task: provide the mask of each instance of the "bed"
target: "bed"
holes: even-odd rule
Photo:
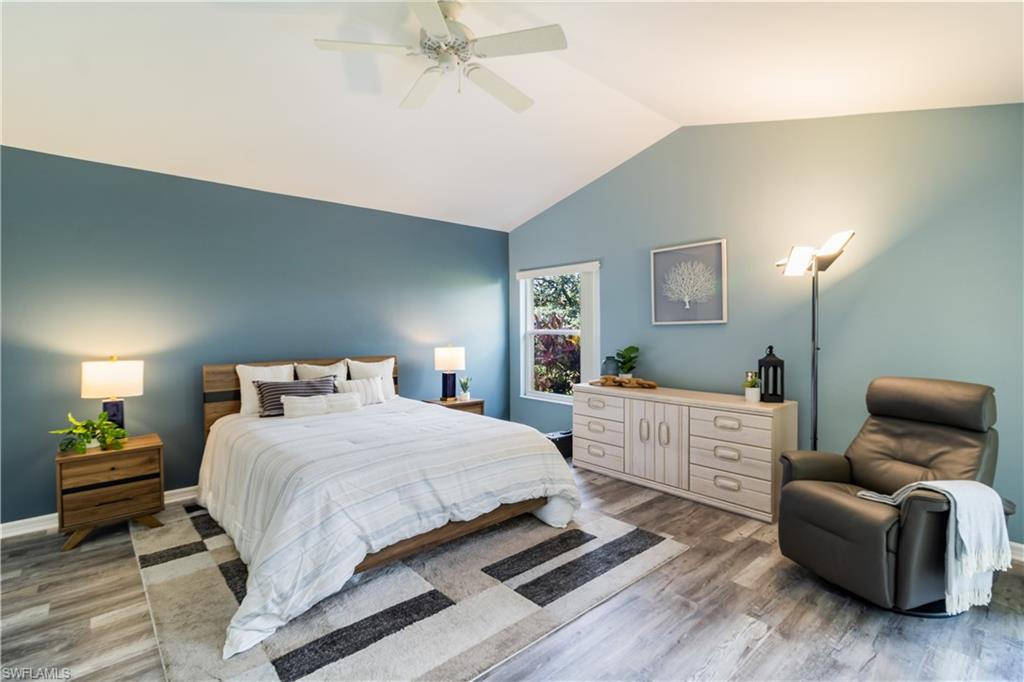
[[[253,646],[321,600],[340,590],[354,573],[387,563],[521,514],[532,513],[551,526],[564,527],[581,501],[570,471],[554,446],[541,434],[529,427],[399,397],[352,412],[296,418],[241,416],[235,364],[203,367],[204,421],[207,436],[199,482],[199,501],[232,539],[249,570],[246,595],[228,626],[223,655],[227,658]],[[245,364],[333,364],[338,358]],[[351,357],[371,363],[392,356]],[[397,359],[393,380],[398,385]]]

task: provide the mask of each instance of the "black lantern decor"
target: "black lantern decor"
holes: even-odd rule
[[[766,351],[766,355],[758,361],[758,371],[761,388],[761,402],[780,403],[784,401],[784,361],[776,356],[773,351],[773,346],[769,345]]]

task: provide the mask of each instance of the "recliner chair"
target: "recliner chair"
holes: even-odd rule
[[[794,451],[781,454],[782,482],[778,526],[781,553],[827,580],[885,608],[924,614],[944,612],[946,532],[949,506],[943,494],[917,490],[898,508],[858,498],[855,493],[864,488],[889,495],[908,483],[924,480],[970,479],[991,485],[997,461],[998,440],[994,391],[990,386],[943,380],[881,376],[869,384],[866,399],[869,416],[844,455],[812,451]],[[1014,514],[1014,504],[1004,500],[1004,512]]]

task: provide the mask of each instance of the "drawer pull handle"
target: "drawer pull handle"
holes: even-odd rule
[[[100,502],[95,506],[102,506],[122,503],[132,501],[132,496],[127,498]]]
[[[659,422],[658,429],[658,434],[659,444],[663,447],[668,447],[670,440],[670,436],[668,424],[664,422]]]
[[[727,430],[732,430],[737,431],[742,429],[742,422],[738,419],[730,417],[714,416],[713,423],[716,427]]]
[[[588,445],[587,450],[589,454],[600,457],[604,457],[605,455],[603,448],[595,445]]]
[[[587,398],[587,405],[594,409],[603,409],[606,407],[606,403],[602,400],[594,398]]]
[[[650,436],[650,422],[645,418],[641,418],[639,424],[639,433],[641,442],[645,443],[649,440]]]
[[[742,455],[740,451],[731,447],[719,446],[715,445],[713,451],[714,458],[730,461],[739,461]]]
[[[742,487],[739,481],[728,477],[720,476],[714,476],[713,481],[714,485],[717,487],[733,491],[740,491]]]
[[[606,428],[604,425],[598,422],[594,422],[590,421],[592,422],[588,422],[587,427],[591,432],[600,433],[605,432]]]

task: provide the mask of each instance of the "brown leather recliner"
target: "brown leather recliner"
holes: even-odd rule
[[[998,443],[994,391],[990,386],[934,379],[883,377],[871,381],[866,399],[869,416],[844,455],[812,451],[795,451],[782,453],[782,484],[778,524],[779,543],[782,554],[824,578],[882,607],[910,611],[932,604],[931,610],[944,611],[946,532],[949,506],[943,494],[917,490],[898,508],[858,498],[855,493],[864,488],[889,495],[908,483],[924,480],[970,479],[991,485],[996,467]],[[1012,514],[1016,507],[1004,499],[1004,512]]]

